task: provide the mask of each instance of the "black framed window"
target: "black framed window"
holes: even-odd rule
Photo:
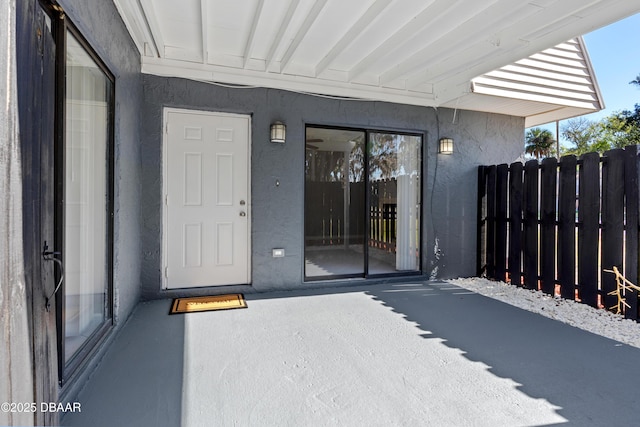
[[[109,70],[71,22],[56,11],[55,29],[56,49],[56,153],[55,158],[56,180],[56,247],[61,249],[60,256],[64,267],[61,287],[56,297],[59,379],[63,384],[82,363],[113,324],[113,217],[114,195],[114,113],[115,79]]]
[[[305,280],[312,280],[409,274],[421,272],[421,193],[422,135],[418,134],[360,129],[327,127],[308,125],[306,129],[305,156]]]

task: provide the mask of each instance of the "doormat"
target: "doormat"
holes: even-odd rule
[[[224,295],[184,298],[177,298],[173,301],[170,314],[174,314],[196,312],[200,312],[231,309],[242,308],[248,308],[245,300],[243,294],[228,294]]]

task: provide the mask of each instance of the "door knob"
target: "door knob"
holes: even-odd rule
[[[239,215],[242,217],[245,217],[246,215],[247,214],[243,211],[241,211]]]

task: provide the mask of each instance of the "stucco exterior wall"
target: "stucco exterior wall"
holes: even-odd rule
[[[433,253],[437,250],[434,238],[438,238],[437,249],[439,253],[439,259],[435,264],[438,268],[436,272],[430,270],[429,274],[435,273],[438,278],[450,278],[475,276],[476,272],[477,204],[477,165],[511,163],[520,157],[524,150],[524,119],[510,116],[461,110],[453,111],[441,111],[440,122],[440,135],[453,137],[455,141],[455,152],[452,156],[438,155],[438,165],[430,170],[430,177],[436,175],[435,188],[433,194],[433,204],[434,232],[427,248]]]
[[[423,275],[443,278],[474,275],[475,271],[477,165],[513,161],[523,152],[524,119],[494,114],[410,106],[387,103],[330,99],[278,90],[258,88],[231,88],[181,79],[143,75],[143,91],[141,148],[142,170],[141,181],[142,233],[141,237],[142,265],[141,277],[143,298],[155,298],[178,295],[179,291],[161,291],[162,235],[162,128],[163,108],[168,107],[245,114],[252,115],[251,168],[252,202],[252,288],[230,287],[224,290],[262,291],[313,286],[303,282],[304,154],[305,124],[312,124],[416,132],[424,134],[423,157],[423,247]],[[269,125],[278,119],[287,125],[287,141],[285,145],[269,143]],[[455,139],[455,154],[437,155],[437,140],[441,135]],[[271,248],[285,248],[285,258],[271,258]]]
[[[140,132],[140,110],[142,94],[139,53],[113,3],[97,0],[61,0],[60,3],[71,20],[115,76],[115,121],[114,126],[115,154],[114,257],[114,314],[116,322],[127,318],[140,297],[140,249],[139,245],[140,227]]]

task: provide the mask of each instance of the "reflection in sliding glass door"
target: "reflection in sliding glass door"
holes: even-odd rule
[[[418,271],[420,267],[420,179],[421,149],[422,137],[415,135],[371,132],[369,136],[368,160],[369,168],[369,218],[370,228],[368,250],[368,271],[370,275],[412,271]]]
[[[308,127],[306,131],[305,190],[305,277],[364,275],[365,270],[364,263],[364,247],[365,225],[364,217],[365,183],[365,133],[361,131]]]
[[[311,280],[321,278],[363,277],[420,271],[421,189],[421,153],[422,139],[420,135],[345,129],[310,127],[306,129],[305,186],[305,278]]]
[[[68,362],[97,330],[111,317],[109,296],[110,282],[110,236],[109,143],[110,134],[109,112],[111,99],[112,83],[72,33],[68,30],[66,50],[66,78],[64,163],[65,167],[64,184],[64,223],[65,297],[63,317],[64,325],[64,361]]]

